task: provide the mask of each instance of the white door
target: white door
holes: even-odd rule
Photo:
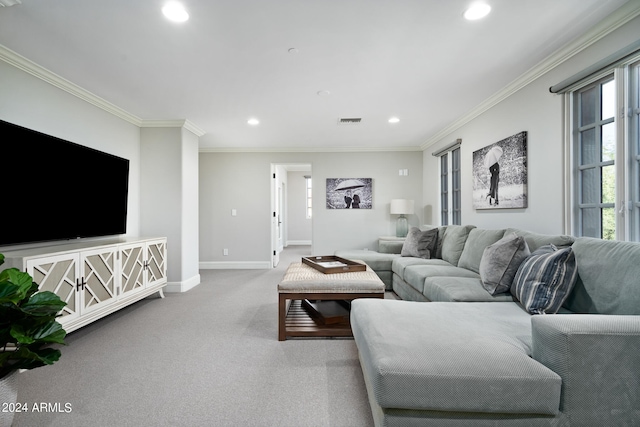
[[[280,204],[281,192],[279,188],[277,176],[277,166],[272,163],[271,168],[272,183],[271,188],[272,199],[271,202],[272,211],[271,224],[271,233],[272,267],[275,268],[279,263],[279,242],[281,231],[281,225],[279,208]]]
[[[307,190],[306,185],[295,186],[290,180],[291,172],[311,172],[311,164],[299,163],[301,164],[271,164],[271,189],[271,250],[272,266],[276,267],[280,260],[280,254],[284,249],[284,244],[290,241],[290,226],[293,216],[299,221],[307,221],[309,217],[305,218],[306,212],[306,205],[310,206],[307,200]],[[295,214],[289,215],[292,210],[290,204],[290,199],[292,190],[296,195],[292,196],[295,201]],[[295,215],[299,214],[302,215],[302,219]]]
[[[284,194],[286,194],[285,189],[285,184],[279,180],[280,182],[278,185],[278,197],[277,201],[278,209],[278,229],[277,248],[276,250],[278,253],[283,251],[284,247],[285,221],[286,209],[284,208],[285,200]]]

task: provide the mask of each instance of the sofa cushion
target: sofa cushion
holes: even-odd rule
[[[395,254],[400,254],[404,242],[401,240],[387,240],[379,239],[378,244],[378,252],[382,253]]]
[[[402,247],[401,256],[406,257],[415,257],[429,259],[435,252],[437,242],[438,230],[434,229],[423,231],[416,227],[412,227],[409,231]]]
[[[340,250],[335,252],[335,255],[344,258],[351,260],[360,260],[364,262],[375,271],[391,271],[392,267],[392,261],[401,256],[398,254],[394,254],[380,253],[375,251],[361,250]]]
[[[458,266],[479,273],[479,267],[485,248],[501,239],[505,234],[505,230],[496,230],[475,228],[470,231],[468,237],[464,245],[464,248],[459,260]]]
[[[630,315],[640,315],[640,243],[634,242],[611,241],[585,237],[581,237],[576,240],[573,247],[578,267],[578,280],[565,305],[567,309],[579,313]]]
[[[577,277],[577,269],[574,254],[571,247],[558,250],[554,245],[545,245],[536,250],[526,259],[522,263],[516,274],[510,291],[522,304],[530,314],[553,314],[557,313],[575,284]]]
[[[503,238],[493,244],[486,247],[481,260],[479,270],[483,286],[491,295],[508,292],[518,269],[522,262],[531,254],[524,238],[513,233],[510,233]]]
[[[428,300],[436,302],[492,302],[515,301],[514,297],[508,292],[492,295],[485,290],[480,279],[472,277],[427,277],[424,282],[424,287],[423,294]]]
[[[535,251],[542,246],[552,244],[557,247],[560,248],[571,246],[575,240],[574,236],[564,235],[554,235],[542,234],[515,228],[508,228],[505,233],[505,234],[513,232],[520,236],[524,237],[531,252]]]
[[[462,412],[537,414],[555,415],[559,411],[561,380],[557,374],[531,358],[531,329],[530,316],[515,303],[429,303],[376,299],[357,299],[352,302],[351,323],[364,375],[371,391],[370,398],[383,408]]]
[[[450,225],[445,230],[442,242],[442,259],[455,266],[457,266],[465,245],[469,232],[476,226],[470,225],[463,226],[455,225]]]
[[[397,275],[404,280],[406,268],[410,266],[417,265],[435,265],[452,266],[447,262],[440,259],[426,259],[411,257],[396,257],[392,262],[392,271]]]
[[[427,277],[440,277],[444,276],[445,278],[468,277],[479,279],[479,275],[469,270],[447,264],[434,263],[432,264],[413,265],[405,269],[403,280],[422,294],[424,290],[424,282]]]

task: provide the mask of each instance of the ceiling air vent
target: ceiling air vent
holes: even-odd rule
[[[339,119],[338,120],[338,124],[341,125],[349,125],[358,124],[360,123],[362,119],[360,118],[341,118]]]

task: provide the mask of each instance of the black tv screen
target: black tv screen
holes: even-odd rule
[[[129,160],[80,145],[0,120],[0,194],[1,200],[0,229],[0,245],[5,245],[126,234]]]

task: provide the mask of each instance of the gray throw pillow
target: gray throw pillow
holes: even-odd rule
[[[407,235],[401,251],[401,256],[406,257],[430,258],[432,253],[435,253],[435,250],[437,242],[438,230],[434,229],[423,231],[416,227],[412,227],[409,231]]]
[[[498,241],[486,247],[482,256],[479,267],[479,272],[483,287],[492,295],[508,292],[519,267],[524,260],[530,255],[530,251],[524,237],[519,237],[514,233],[510,233]]]
[[[571,247],[560,250],[553,245],[545,245],[533,252],[520,266],[510,290],[512,295],[519,300],[526,310],[531,314],[556,314],[577,282],[577,268],[575,256]]]
[[[445,229],[442,245],[442,259],[455,266],[457,266],[469,234],[472,229],[477,228],[473,225],[450,225]]]
[[[436,251],[435,256],[432,256],[432,258],[442,259],[442,247],[444,236],[447,226],[441,226],[437,228],[438,232],[438,234],[436,246]]]

